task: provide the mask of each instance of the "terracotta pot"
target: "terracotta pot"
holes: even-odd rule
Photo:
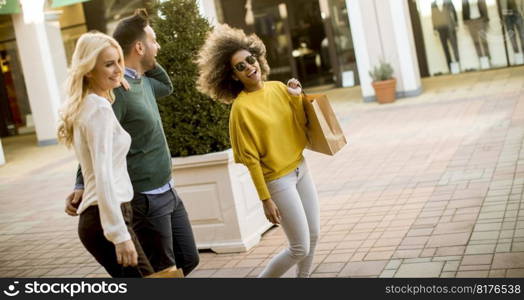
[[[394,78],[392,79],[383,81],[373,82],[372,83],[373,88],[374,88],[377,101],[382,104],[394,102],[396,97],[396,79]]]

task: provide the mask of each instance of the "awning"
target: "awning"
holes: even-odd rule
[[[20,13],[20,6],[18,2],[18,0],[0,0],[0,14],[13,14]]]
[[[53,8],[62,7],[60,6],[65,6],[78,3],[89,1],[90,0],[53,0],[52,3],[51,7]]]

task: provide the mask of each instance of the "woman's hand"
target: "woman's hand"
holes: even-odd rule
[[[130,90],[130,86],[128,82],[125,78],[122,78],[121,83],[121,85],[125,91],[126,91]]]
[[[65,211],[68,215],[73,216],[78,216],[77,211],[77,209],[79,205],[82,200],[82,198],[84,190],[82,189],[75,189],[66,199],[66,206]]]
[[[272,199],[271,198],[263,201],[264,211],[265,215],[270,222],[274,224],[280,224],[281,218],[281,217],[280,213],[276,205]]]
[[[288,93],[292,95],[293,96],[299,96],[302,92],[302,88],[300,83],[297,79],[293,78],[287,82],[287,87]]]
[[[120,264],[124,267],[132,266],[136,266],[138,263],[138,256],[134,245],[131,239],[117,244],[115,244],[115,247],[117,259],[118,264]]]

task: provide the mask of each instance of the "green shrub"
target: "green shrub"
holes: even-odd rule
[[[377,65],[372,69],[374,70],[369,71],[369,75],[370,75],[373,81],[382,81],[390,79],[392,79],[392,74],[393,76],[394,71],[391,65],[385,61],[381,60],[378,65]]]
[[[196,90],[196,82],[198,71],[194,61],[199,50],[204,43],[206,35],[212,28],[206,19],[199,14],[198,8],[195,0],[169,0],[156,5],[153,10],[157,11],[158,16],[153,18],[153,27],[156,33],[158,42],[161,46],[157,59],[170,75],[174,88],[174,93],[168,97],[161,99],[158,104],[163,123],[165,133],[172,156],[183,156],[196,155],[220,151],[230,148],[228,132],[228,121],[230,107],[214,101]]]

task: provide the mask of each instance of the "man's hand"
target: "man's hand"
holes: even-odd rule
[[[124,78],[122,78],[121,83],[121,85],[125,91],[129,91],[130,89],[130,85],[126,79]]]
[[[297,79],[293,78],[287,82],[287,87],[288,93],[292,95],[293,96],[298,96],[301,94],[302,90],[301,84],[300,83]]]
[[[265,215],[270,222],[274,224],[280,224],[281,218],[280,212],[279,211],[276,205],[272,199],[270,198],[271,199],[264,200],[263,203],[264,211]]]
[[[134,245],[131,239],[117,244],[115,244],[115,248],[117,260],[118,264],[122,265],[124,267],[133,266],[137,266],[138,262],[138,256]]]
[[[84,191],[83,189],[75,189],[71,194],[67,196],[66,200],[65,211],[68,215],[72,216],[76,216],[78,215],[76,211],[79,205],[82,200],[82,196]]]

